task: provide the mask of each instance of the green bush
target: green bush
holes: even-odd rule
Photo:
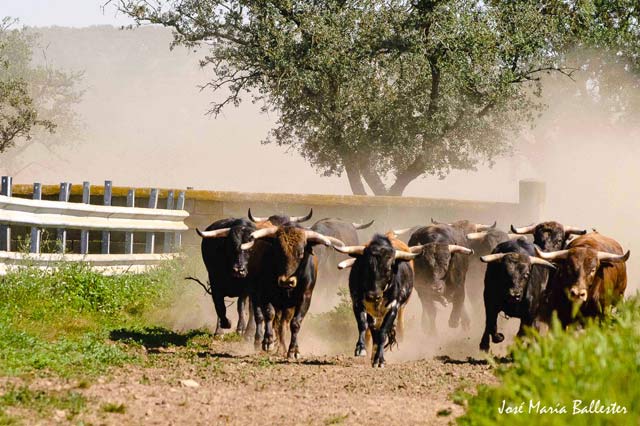
[[[63,264],[54,272],[42,271],[36,268],[23,268],[0,278],[0,374],[13,375],[35,370],[63,375],[84,374],[100,374],[109,366],[133,360],[134,356],[108,340],[112,329],[147,325],[146,317],[149,313],[167,305],[174,285],[174,265],[169,264],[144,274],[126,274],[107,276],[94,272],[85,264]]]
[[[469,402],[467,413],[458,419],[458,425],[490,425],[497,424],[522,425],[526,424],[555,425],[638,425],[640,420],[640,299],[635,297],[622,304],[615,314],[600,324],[593,322],[581,330],[564,331],[556,321],[548,335],[519,341],[512,348],[513,363],[496,367],[501,383],[498,387],[480,386],[476,397],[467,396]],[[603,409],[614,409],[612,404],[623,407],[627,414],[581,413],[580,409],[588,409],[592,401]],[[510,414],[498,412],[503,405],[522,410],[522,414]],[[579,399],[578,411],[574,412],[574,405]],[[563,406],[567,414],[559,413]]]

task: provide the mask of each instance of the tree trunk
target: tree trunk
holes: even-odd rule
[[[367,195],[365,188],[361,179],[360,172],[358,168],[354,163],[349,161],[344,162],[348,179],[353,195]]]
[[[401,196],[408,185],[410,183],[424,173],[424,167],[422,157],[419,157],[405,170],[397,175],[396,180],[393,184],[388,191],[388,195],[393,196]]]
[[[362,164],[360,169],[362,176],[367,184],[375,195],[388,195],[387,189],[380,177],[368,164]]]

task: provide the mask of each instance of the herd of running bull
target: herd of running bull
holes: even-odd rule
[[[299,356],[298,334],[310,304],[320,265],[320,273],[349,269],[349,290],[359,334],[355,349],[355,356],[367,356],[366,340],[372,339],[371,361],[374,367],[384,365],[384,348],[392,345],[404,334],[403,312],[415,287],[422,305],[422,325],[428,333],[435,333],[436,304],[452,305],[448,326],[469,328],[470,320],[465,308],[465,279],[470,265],[487,263],[484,282],[485,327],[479,349],[489,351],[490,341],[500,343],[505,336],[496,329],[499,312],[521,319],[519,336],[529,327],[539,329],[550,321],[554,311],[564,326],[591,317],[598,317],[622,299],[627,283],[625,263],[629,256],[617,241],[603,235],[549,221],[519,228],[511,227],[512,234],[501,231],[494,225],[477,224],[464,220],[453,223],[438,223],[431,219],[431,224],[374,235],[365,245],[359,245],[357,231],[372,225],[346,222],[339,219],[322,219],[309,228],[299,224],[310,219],[313,211],[302,217],[276,215],[269,217],[254,217],[249,209],[248,218],[232,218],[216,221],[204,231],[196,230],[202,238],[202,256],[209,275],[210,290],[218,318],[217,333],[232,327],[226,313],[225,297],[238,297],[238,333],[249,333],[251,319],[246,319],[245,306],[249,300],[254,321],[256,349],[285,351],[285,326],[289,325],[291,335],[286,357]],[[533,243],[526,238],[527,233],[533,236]]]

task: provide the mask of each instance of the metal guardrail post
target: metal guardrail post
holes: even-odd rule
[[[111,206],[112,200],[112,181],[108,180],[104,182],[104,206]],[[110,232],[106,231],[102,231],[102,235],[101,254],[110,254]]]
[[[134,232],[125,232],[125,246],[124,250],[125,254],[133,254],[134,238]],[[127,207],[135,207],[135,189],[129,189],[127,196],[127,201],[126,203]]]
[[[9,226],[5,225],[0,225],[0,251],[10,251],[11,245],[11,230]],[[3,195],[11,197],[12,195],[12,177],[8,176],[2,176],[1,181],[0,191],[0,195]]]
[[[40,228],[36,227],[31,227],[30,246],[30,253],[40,253],[41,247],[41,234],[42,232]],[[33,186],[33,200],[42,200],[42,185],[36,182]]]
[[[63,182],[60,184],[59,201],[64,202],[68,202],[69,200],[71,189],[71,183],[67,182]],[[57,234],[57,240],[59,245],[59,249],[60,253],[65,253],[66,249],[67,235],[67,231],[64,229],[58,229]]]
[[[155,239],[155,233],[149,232],[146,237],[146,243],[145,252],[150,254],[154,253]],[[148,208],[153,209],[157,209],[159,191],[156,189],[152,189],[150,193],[149,200]]]
[[[81,254],[89,254],[89,230],[81,230],[80,251]],[[86,204],[90,204],[90,199],[91,185],[89,181],[83,182],[83,186],[82,203]]]

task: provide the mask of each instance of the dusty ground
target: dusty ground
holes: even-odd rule
[[[289,362],[278,357],[261,354],[244,355],[246,344],[214,341],[206,349],[185,347],[147,350],[145,365],[127,366],[90,384],[38,379],[28,385],[33,389],[73,390],[80,393],[88,400],[85,409],[70,420],[64,410],[57,410],[48,418],[27,418],[15,408],[7,413],[21,415],[27,424],[56,424],[79,423],[99,425],[144,424],[167,425],[200,424],[298,424],[307,425],[356,424],[360,425],[405,424],[448,424],[463,411],[463,407],[453,402],[452,395],[457,389],[472,389],[476,384],[496,382],[491,369],[484,361],[467,359],[458,360],[446,357],[390,363],[383,369],[372,369],[366,360],[345,356],[306,357],[298,361]],[[122,413],[106,411],[106,404],[123,406]],[[187,383],[183,380],[192,380],[198,385]]]

